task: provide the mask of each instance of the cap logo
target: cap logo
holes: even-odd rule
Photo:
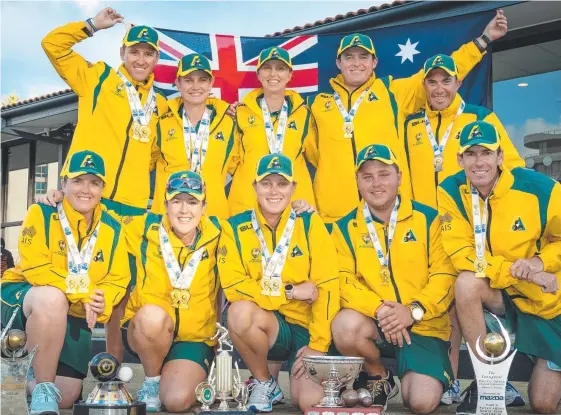
[[[366,158],[370,157],[374,157],[378,155],[378,154],[375,147],[374,146],[370,146],[366,152],[365,157]]]
[[[480,130],[478,125],[475,125],[471,130],[468,137],[468,140],[473,140],[471,139],[483,137],[483,135]]]
[[[189,65],[193,67],[196,66],[202,66],[202,63],[199,56],[195,56],[192,60],[191,65]]]
[[[278,157],[273,157],[273,158],[269,163],[267,167],[267,169],[281,168],[280,162]]]
[[[358,35],[356,36],[354,36],[351,42],[351,46],[354,46],[363,45],[363,43]]]
[[[148,29],[145,28],[141,30],[138,35],[137,38],[146,38],[150,37],[148,35]]]
[[[279,58],[279,54],[277,49],[275,47],[271,52],[270,57],[271,59],[278,58]]]
[[[96,168],[95,163],[94,163],[91,155],[87,155],[83,160],[80,166],[82,168]]]
[[[444,63],[442,57],[439,55],[440,56],[436,56],[433,62],[433,66],[440,65],[444,65]]]

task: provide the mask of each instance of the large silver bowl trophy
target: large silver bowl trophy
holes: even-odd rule
[[[507,415],[505,399],[505,389],[509,371],[516,352],[510,353],[511,349],[511,343],[509,334],[498,319],[494,314],[486,312],[486,315],[490,317],[493,325],[497,324],[500,332],[491,332],[485,335],[482,340],[484,352],[480,345],[481,336],[478,337],[476,345],[476,353],[483,360],[489,364],[480,361],[466,342],[473,366],[477,383],[478,397],[476,415]]]
[[[89,364],[90,371],[93,377],[98,381],[96,385],[85,401],[74,404],[73,411],[73,415],[146,415],[146,403],[135,401],[128,391],[125,385],[132,377],[132,370],[128,367],[120,367],[118,360],[112,355],[108,353],[100,353],[93,357]]]
[[[30,352],[26,351],[27,337],[24,331],[16,329],[10,329],[20,308],[16,308],[13,313],[8,323],[0,335],[1,351],[1,407],[2,414],[9,414],[20,415],[28,413],[28,407],[26,398],[27,380],[27,375],[31,366],[32,360],[37,350],[37,346]]]
[[[207,414],[215,413],[242,414],[254,414],[246,408],[249,395],[248,387],[243,381],[240,374],[238,363],[236,361],[234,364],[236,370],[235,374],[233,373],[232,360],[233,345],[228,337],[228,330],[216,322],[217,332],[211,339],[218,339],[218,352],[211,366],[207,380],[199,384],[196,389],[196,395],[197,399],[201,404],[200,412]],[[220,402],[218,408],[212,410],[211,408],[217,398]],[[239,402],[235,408],[230,408],[228,401],[233,401]]]

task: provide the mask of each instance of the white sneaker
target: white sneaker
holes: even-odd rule
[[[161,402],[159,397],[160,387],[160,381],[144,380],[143,384],[137,393],[137,399],[141,402],[146,403],[146,412],[159,412],[161,408]]]
[[[451,405],[455,403],[459,403],[462,402],[460,384],[458,380],[455,380],[449,389],[442,395],[441,400],[442,405]]]
[[[251,383],[250,394],[247,405],[249,410],[256,412],[272,412],[272,408],[275,391],[278,387],[276,380],[272,377],[269,380],[262,382],[256,379]]]
[[[506,385],[505,398],[505,403],[507,407],[518,407],[525,406],[525,401],[515,387],[508,381]]]
[[[273,405],[280,404],[284,404],[284,395],[282,391],[278,382],[276,382],[276,387],[273,393]],[[252,376],[245,382],[249,389],[251,390],[252,386],[257,380]]]

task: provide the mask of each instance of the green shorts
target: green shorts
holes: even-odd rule
[[[391,358],[395,358],[397,362],[397,374],[400,379],[409,371],[429,376],[438,380],[442,383],[444,391],[448,390],[454,380],[454,376],[449,357],[450,343],[435,337],[425,336],[410,332],[411,345],[404,344],[401,348],[385,341],[384,337],[380,329],[378,328],[382,341],[375,343],[380,352],[383,357]]]
[[[288,361],[288,371],[290,372],[296,359],[297,352],[303,347],[308,345],[310,341],[310,335],[307,329],[299,325],[286,322],[285,318],[277,311],[273,311],[276,317],[279,325],[279,332],[274,344],[269,351],[267,358],[270,361]],[[339,355],[332,342],[332,344],[327,354],[331,356]]]
[[[183,359],[192,361],[200,365],[205,371],[208,376],[210,368],[215,355],[214,349],[206,343],[198,342],[181,341],[179,342],[174,342],[164,360],[164,364],[170,361]],[[138,354],[128,345],[127,332],[130,321],[129,319],[121,328],[122,337],[123,343],[129,353],[136,358],[140,360]]]
[[[553,370],[557,370],[554,366],[561,367],[561,315],[548,320],[541,317],[520,311],[506,291],[502,290],[503,301],[505,308],[505,316],[501,316],[501,322],[505,325],[505,329],[510,333],[517,333],[515,343],[515,347],[519,352],[524,353],[533,358],[540,358],[548,361],[549,367]],[[498,329],[490,324],[488,318],[486,318],[489,327],[495,331]]]
[[[59,359],[59,366],[57,369],[57,375],[77,378],[82,379],[87,376],[89,362],[92,357],[92,347],[91,332],[85,319],[67,315],[67,328],[62,350]],[[3,327],[7,325],[14,311],[17,310],[16,316],[11,328],[25,330],[26,323],[26,319],[23,312],[23,302],[26,294],[32,286],[26,282],[6,282],[1,284],[1,290],[0,297],[2,301],[1,314],[1,322]]]

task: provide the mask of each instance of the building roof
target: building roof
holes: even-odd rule
[[[47,99],[71,93],[73,93],[72,89],[66,89],[31,98],[24,100],[19,101],[15,103],[7,105],[2,105],[1,110],[11,109],[19,106],[32,103],[41,101]]]
[[[352,12],[352,11],[345,14],[344,15],[340,14],[333,17],[328,17],[322,20],[319,20],[313,23],[307,23],[302,26],[295,26],[295,27],[286,29],[281,32],[276,32],[267,36],[270,37],[281,36],[286,35],[303,30],[346,19],[358,16],[377,12],[386,9],[393,7],[398,6],[411,2],[410,0],[396,0],[390,3],[385,3],[379,6],[373,6],[366,9],[360,9],[356,11]]]

